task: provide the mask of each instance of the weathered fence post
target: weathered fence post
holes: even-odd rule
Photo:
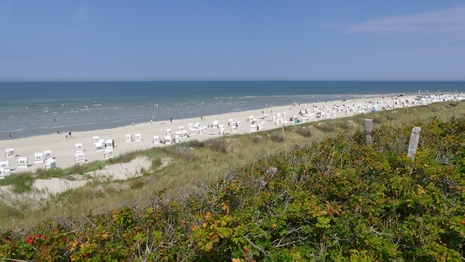
[[[371,144],[373,140],[372,131],[373,123],[373,119],[365,119],[364,126],[365,136],[366,142],[367,144]]]
[[[417,150],[419,140],[421,129],[421,127],[414,127],[412,130],[412,131],[409,144],[408,152],[407,156],[409,157],[413,157],[415,154]]]

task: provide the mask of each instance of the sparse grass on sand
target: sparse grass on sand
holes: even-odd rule
[[[100,213],[109,211],[127,204],[144,206],[157,196],[157,192],[164,191],[166,196],[174,198],[178,195],[188,193],[201,184],[222,176],[228,172],[242,166],[252,164],[257,158],[265,158],[275,152],[284,151],[296,145],[307,144],[343,133],[350,133],[363,128],[364,119],[369,118],[373,119],[374,133],[383,125],[401,126],[406,125],[414,125],[436,117],[445,121],[452,117],[465,116],[465,103],[447,102],[429,105],[371,113],[367,114],[300,124],[296,126],[272,129],[247,135],[226,136],[202,142],[195,140],[166,147],[128,153],[106,162],[100,161],[75,166],[65,169],[39,170],[35,173],[22,173],[12,175],[0,181],[0,186],[8,186],[14,192],[14,196],[0,192],[0,213],[1,229],[16,229],[33,226],[44,220],[81,216],[90,212]],[[141,171],[141,176],[122,181],[111,181],[92,180],[86,186],[51,195],[47,198],[40,200],[28,197],[35,179],[64,178],[71,180],[90,172],[104,168],[108,164],[127,162],[143,155],[152,161],[151,169]]]

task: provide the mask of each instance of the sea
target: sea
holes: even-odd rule
[[[319,101],[341,101],[346,99],[379,96],[389,96],[465,92],[465,81],[355,81],[154,81],[98,82],[0,82],[0,140],[8,140],[7,133],[11,131],[12,139],[62,132],[86,131],[130,125],[133,123],[165,121],[187,118],[204,116],[257,109],[264,109],[268,107],[290,105],[294,103],[309,104]]]

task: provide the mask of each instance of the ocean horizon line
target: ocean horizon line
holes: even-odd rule
[[[120,80],[114,79],[116,80],[0,80],[0,83],[78,83],[101,82],[116,83],[123,82],[121,83],[134,82],[138,82],[142,83],[149,82],[210,82],[375,82],[390,82],[394,83],[403,82],[449,82],[459,83],[461,82],[465,83],[465,80],[226,80],[228,79],[222,80]]]

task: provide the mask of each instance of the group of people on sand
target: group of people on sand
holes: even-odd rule
[[[66,131],[65,136],[66,138],[70,138],[72,133],[71,131],[67,132]],[[57,135],[61,133],[60,132],[59,129],[56,133]]]

